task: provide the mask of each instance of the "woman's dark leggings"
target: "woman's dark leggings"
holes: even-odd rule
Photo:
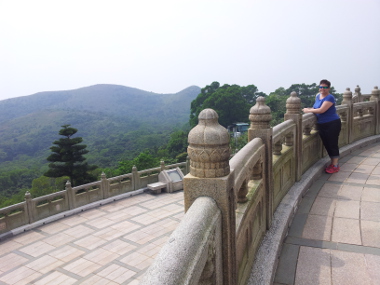
[[[339,119],[326,123],[318,124],[317,125],[319,132],[320,137],[327,152],[331,159],[332,158],[338,158],[339,156],[339,148],[338,144],[339,136],[341,129],[341,121],[342,120]]]

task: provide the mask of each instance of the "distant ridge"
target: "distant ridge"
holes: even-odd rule
[[[123,157],[128,157],[143,150],[149,145],[159,147],[168,140],[170,132],[175,128],[181,128],[189,119],[191,101],[195,99],[200,92],[200,88],[196,86],[191,86],[173,94],[159,94],[129,87],[117,85],[100,84],[73,90],[40,92],[32,95],[7,99],[0,101],[0,168],[7,162],[23,159],[23,155],[33,158],[37,158],[42,162],[46,163],[45,158],[53,141],[59,137],[58,132],[62,124],[70,124],[79,130],[77,135],[82,136],[90,151],[90,163],[98,163],[101,167],[116,163],[115,158],[119,160]]]

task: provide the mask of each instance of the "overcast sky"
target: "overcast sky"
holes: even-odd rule
[[[256,85],[259,90],[269,94],[279,87],[287,87],[296,83],[317,83],[326,77],[341,94],[347,86],[353,90],[357,84],[362,88],[362,93],[369,94],[375,85],[380,85],[380,0],[166,0],[61,0],[0,0],[0,99],[29,95],[43,91],[67,90],[98,84],[117,84],[160,93],[175,93],[191,85],[202,87],[217,81],[223,84]]]

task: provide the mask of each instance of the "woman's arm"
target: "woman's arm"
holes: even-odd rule
[[[321,114],[327,111],[333,104],[333,103],[329,101],[325,101],[321,106],[321,107],[316,109],[312,108],[304,108],[303,111],[305,113],[310,113]]]

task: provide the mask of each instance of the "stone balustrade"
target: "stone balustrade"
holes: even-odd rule
[[[229,154],[226,130],[218,124],[216,112],[210,109],[203,110],[199,115],[199,123],[189,134],[189,143],[190,173],[184,177],[185,216],[179,227],[174,231],[168,242],[160,252],[153,264],[147,271],[140,285],[151,284],[246,284],[254,265],[254,261],[263,237],[271,228],[274,214],[280,203],[289,190],[302,176],[313,165],[326,155],[325,151],[315,127],[316,120],[313,114],[301,114],[301,102],[296,93],[292,93],[286,103],[287,111],[284,117],[285,121],[272,129],[269,125],[271,115],[269,107],[265,105],[265,98],[261,97],[257,99],[256,105],[251,108],[249,116],[251,123],[248,133],[248,144],[228,161]],[[351,144],[365,137],[380,135],[380,93],[376,86],[370,96],[362,95],[358,86],[355,95],[348,89],[344,92],[342,105],[336,107],[343,125],[339,141],[340,146]],[[210,235],[207,229],[208,221],[207,215],[211,202],[203,203],[206,196],[208,201],[212,200],[220,211],[221,219],[221,232]],[[200,250],[204,254],[205,242],[209,249],[207,257],[198,255]],[[221,260],[216,256],[221,247]],[[280,243],[282,238],[278,238],[272,242]],[[193,240],[186,236],[197,235]],[[190,266],[189,260],[194,260],[194,265]],[[269,284],[270,272],[268,282],[256,284]],[[186,254],[184,259],[179,253]],[[265,249],[259,255],[265,255]],[[208,276],[203,279],[199,276]]]
[[[174,169],[178,166],[185,175],[189,172],[189,161],[170,165],[165,165],[163,161],[159,167],[138,171],[135,166],[130,173],[107,179],[104,173],[100,176],[102,180],[74,187],[68,181],[64,190],[40,197],[32,198],[28,191],[25,195],[25,202],[20,203],[0,209],[0,236],[20,227],[60,214],[97,202],[100,206],[105,199],[114,197],[115,201],[118,196],[144,188],[150,183],[157,182],[159,172],[166,169]]]

